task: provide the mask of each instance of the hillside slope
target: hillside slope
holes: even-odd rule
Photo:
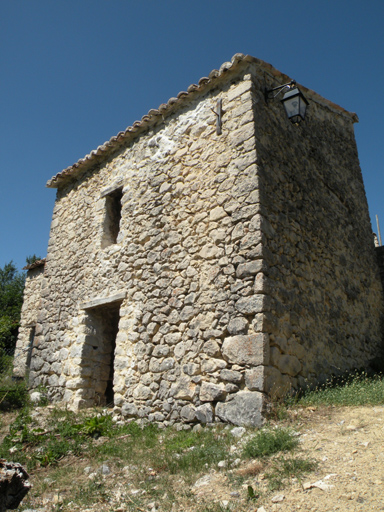
[[[30,472],[33,488],[19,510],[39,512],[63,511],[100,512],[106,511],[121,512],[129,511],[174,512],[184,511],[193,512],[263,512],[282,511],[287,512],[374,511],[384,511],[384,406],[368,407],[310,407],[290,410],[284,423],[297,432],[300,442],[293,457],[297,460],[317,460],[317,468],[301,477],[279,475],[278,462],[283,457],[280,453],[267,459],[240,460],[237,456],[245,442],[248,434],[234,438],[232,445],[228,448],[233,454],[234,463],[217,463],[198,473],[188,476],[188,470],[170,475],[164,480],[164,468],[159,459],[157,466],[149,467],[145,455],[147,447],[143,446],[143,463],[131,465],[129,459],[119,457],[119,442],[122,447],[127,435],[117,440],[117,450],[105,450],[104,458],[66,456],[56,466],[38,467]],[[2,418],[2,436],[15,415],[4,414]],[[108,438],[102,437],[92,442],[96,445],[108,445]],[[278,482],[280,477],[282,487],[271,490],[271,484]],[[35,415],[43,419],[45,412],[41,408]],[[250,499],[248,490],[251,486],[255,499]],[[9,456],[17,460],[16,453]]]

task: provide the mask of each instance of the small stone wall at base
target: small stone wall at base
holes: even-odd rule
[[[28,366],[33,354],[34,336],[41,297],[41,286],[44,273],[44,264],[31,268],[27,273],[23,297],[23,304],[21,314],[21,318],[17,342],[14,359],[14,366],[13,375],[18,378],[25,377],[28,370]]]

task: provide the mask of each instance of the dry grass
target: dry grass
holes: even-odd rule
[[[81,510],[108,511],[138,511],[142,510],[218,512],[233,510],[239,512],[248,510],[249,498],[247,486],[256,487],[260,474],[268,474],[272,459],[267,452],[273,447],[272,452],[281,453],[288,448],[287,439],[297,437],[293,431],[281,426],[260,431],[249,429],[241,440],[231,435],[231,428],[219,425],[193,430],[160,429],[150,424],[143,427],[134,422],[116,426],[108,412],[93,410],[77,414],[51,407],[21,410],[16,418],[14,413],[7,421],[9,432],[0,446],[0,457],[10,458],[10,450],[13,459],[26,465],[31,475],[33,489],[26,498],[20,510],[44,506],[48,512]],[[269,446],[267,451],[256,459],[249,449],[255,446]],[[194,485],[203,476],[209,479],[206,485]],[[107,465],[106,474],[101,469]],[[276,439],[285,440],[281,445]],[[236,496],[231,498],[231,492]]]

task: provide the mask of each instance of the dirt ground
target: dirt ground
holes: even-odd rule
[[[299,481],[294,478],[286,484],[282,490],[271,492],[267,490],[267,480],[263,472],[267,468],[259,467],[252,476],[250,465],[258,465],[257,461],[242,463],[235,469],[219,468],[201,476],[188,492],[192,498],[188,502],[178,501],[178,505],[163,507],[161,502],[153,503],[149,506],[133,507],[132,502],[123,499],[122,490],[127,488],[127,478],[122,471],[105,479],[111,495],[115,496],[116,500],[95,504],[86,509],[80,508],[74,504],[73,509],[83,512],[102,511],[124,512],[134,510],[153,512],[199,512],[209,510],[259,512],[281,511],[286,512],[300,511],[304,512],[357,511],[371,512],[384,511],[384,406],[371,407],[324,407],[299,409],[290,412],[291,424],[300,434],[300,446],[297,454],[305,458],[315,459],[318,463],[317,469]],[[56,498],[49,485],[42,495],[33,499],[33,512],[43,512],[51,510]],[[257,501],[247,501],[247,488],[249,484],[261,494]],[[31,480],[49,477],[49,469],[41,469],[31,473]],[[71,461],[79,466],[79,473],[83,474],[87,460]],[[207,508],[203,503],[217,503],[217,508]],[[247,473],[249,478],[236,480],[236,476]],[[180,489],[186,490],[181,478]],[[71,464],[71,462],[63,460],[63,466]]]
[[[356,407],[307,409],[298,411],[298,427],[301,432],[302,450],[320,462],[318,469],[303,481],[303,485],[297,484],[281,492],[284,497],[282,503],[272,504],[269,500],[264,506],[266,511],[272,510],[320,512],[337,511],[384,511],[384,407]]]
[[[364,512],[384,511],[384,407],[376,407],[308,408],[292,412],[296,419],[294,426],[301,434],[300,455],[317,460],[319,465],[316,470],[303,478],[301,482],[294,479],[280,491],[266,492],[267,484],[264,480],[262,472],[254,478],[252,485],[255,490],[260,489],[262,494],[253,507],[241,509],[251,512],[270,512],[274,511],[291,512],[297,511],[306,512],[329,512],[333,511]],[[209,492],[215,494],[224,503],[230,505],[234,501],[229,492],[227,478],[218,475]],[[235,505],[231,508],[235,511],[240,509]]]

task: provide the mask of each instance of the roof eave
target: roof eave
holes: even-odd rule
[[[73,180],[81,173],[103,161],[125,144],[159,122],[163,122],[165,118],[172,114],[198,94],[216,86],[252,63],[259,65],[266,72],[278,80],[286,82],[290,80],[288,76],[280,72],[270,64],[249,55],[238,53],[232,57],[230,62],[223,63],[219,70],[215,69],[206,77],[201,78],[197,84],[191,84],[186,91],[182,91],[175,97],[170,98],[167,103],[163,103],[156,109],[152,109],[139,121],[135,121],[132,126],[128,127],[78,161],[57,174],[48,181],[46,187],[51,188],[57,188],[61,185]],[[301,85],[299,86],[312,100],[324,105],[336,112],[348,116],[354,122],[359,122],[356,114],[347,111],[341,107],[323,98],[315,92]]]

